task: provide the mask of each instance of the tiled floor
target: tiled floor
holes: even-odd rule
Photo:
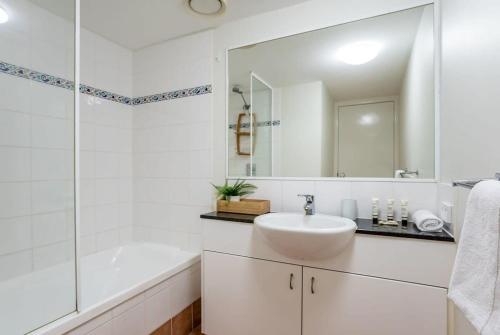
[[[202,335],[201,330],[201,326],[198,327],[192,331],[190,335]]]
[[[201,299],[199,299],[186,308],[175,316],[152,333],[151,335],[202,335],[201,330]]]

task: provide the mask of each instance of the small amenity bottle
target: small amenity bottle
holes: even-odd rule
[[[372,198],[372,224],[377,225],[379,224],[379,199],[377,198]]]
[[[387,202],[387,222],[391,222],[394,221],[394,199],[388,199]]]
[[[406,200],[401,200],[401,225],[403,229],[407,229],[408,227],[408,201]]]

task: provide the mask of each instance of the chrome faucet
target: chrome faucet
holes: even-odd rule
[[[300,194],[297,196],[301,197],[305,197],[306,201],[305,206],[304,204],[305,215],[314,215],[315,213],[314,195],[304,194]]]

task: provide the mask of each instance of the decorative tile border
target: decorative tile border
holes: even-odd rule
[[[212,93],[212,85],[203,85],[205,86],[200,86],[192,88],[185,89],[168,92],[141,97],[135,98],[133,100],[133,105],[138,105],[148,103],[157,102],[187,97]]]
[[[265,121],[257,122],[257,127],[263,127],[276,126],[280,126],[280,120],[271,120],[273,121],[267,120],[269,121]],[[243,123],[241,124],[241,128],[250,128],[250,123],[246,122],[248,123]],[[231,124],[227,127],[229,127],[229,129],[236,129],[236,124]]]
[[[114,93],[98,89],[87,85],[81,84],[80,84],[79,92],[85,94],[89,95],[108,100],[129,105],[133,105],[133,99]]]
[[[212,86],[211,84],[196,87],[161,93],[147,96],[134,98],[130,98],[122,95],[88,86],[89,85],[80,84],[79,91],[81,93],[116,102],[128,105],[137,105],[181,98],[200,95],[212,93]],[[57,77],[37,71],[0,61],[0,73],[11,75],[62,88],[72,90],[74,90],[74,82],[66,79]]]
[[[74,89],[74,82],[72,81],[46,74],[26,68],[3,62],[0,62],[0,72],[11,75],[23,78],[50,85],[72,90]]]

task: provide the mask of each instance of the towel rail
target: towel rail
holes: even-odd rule
[[[486,180],[491,180],[491,178],[483,178],[485,179],[471,180],[461,180],[453,181],[452,184],[455,187],[462,187],[466,188],[471,189],[478,183],[481,181]],[[494,177],[493,180],[495,180],[500,181],[500,172],[497,172]]]

